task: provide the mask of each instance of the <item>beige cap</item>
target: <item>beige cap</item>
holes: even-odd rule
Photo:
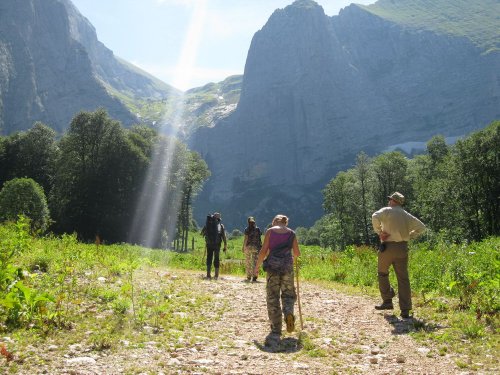
[[[388,198],[393,200],[402,205],[404,204],[405,198],[402,194],[398,192],[395,192],[388,196]]]

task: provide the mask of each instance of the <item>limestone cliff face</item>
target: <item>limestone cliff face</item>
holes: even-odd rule
[[[3,0],[0,4],[0,130],[2,134],[9,134],[13,132],[30,128],[35,121],[42,121],[60,132],[68,126],[73,116],[81,110],[94,110],[101,106],[107,109],[110,115],[128,125],[137,121],[124,104],[112,96],[113,91],[127,90],[146,97],[166,97],[171,89],[165,84],[161,85],[158,80],[136,71],[114,57],[112,52],[103,46],[97,39],[95,30],[85,18],[81,16],[69,0]]]
[[[180,92],[167,84],[114,55],[112,51],[99,41],[94,27],[87,19],[82,16],[70,0],[59,0],[63,2],[68,13],[69,24],[71,37],[82,44],[89,56],[94,71],[98,78],[106,85],[123,94],[130,93],[135,96],[144,99],[159,100],[167,98],[170,95],[178,95]]]
[[[200,129],[192,138],[192,144],[207,160],[212,176],[198,203],[198,218],[214,209],[225,211],[225,219],[235,227],[244,225],[245,216],[251,214],[268,221],[278,212],[289,213],[294,219],[293,225],[309,225],[321,215],[321,190],[337,171],[352,166],[356,154],[362,150],[370,154],[378,153],[391,145],[408,141],[426,141],[436,134],[451,136],[463,135],[500,117],[500,92],[499,85],[500,59],[498,53],[485,53],[467,39],[404,26],[384,19],[352,4],[335,17],[327,17],[320,6],[309,0],[300,0],[282,10],[276,10],[265,26],[255,34],[248,54],[239,104],[234,114],[211,129]]]
[[[387,145],[409,140],[425,140],[437,133],[452,136],[463,135],[484,126],[500,115],[498,78],[500,70],[500,56],[498,52],[487,53],[474,45],[470,40],[462,37],[455,37],[430,31],[408,28],[382,19],[356,6],[350,6],[332,19],[335,33],[350,56],[350,64],[358,69],[363,86],[370,89],[373,95],[383,99],[382,105],[388,116],[383,122],[375,118],[375,124],[382,128],[381,136],[392,134],[393,139],[378,141]]]

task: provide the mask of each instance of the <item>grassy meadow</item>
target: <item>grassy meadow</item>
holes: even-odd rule
[[[191,233],[189,243],[195,247],[186,253],[149,249],[128,245],[103,245],[79,243],[75,236],[33,238],[29,233],[29,223],[21,221],[0,225],[0,328],[3,339],[0,343],[0,355],[8,364],[12,374],[27,361],[36,361],[28,348],[49,343],[60,347],[82,342],[90,343],[94,351],[111,350],[123,341],[137,342],[150,331],[161,332],[164,345],[173,345],[182,331],[191,330],[210,336],[211,332],[203,332],[202,322],[208,314],[219,314],[221,310],[206,311],[207,302],[213,300],[211,295],[192,291],[197,288],[172,275],[175,269],[199,270],[201,276],[204,270],[204,241],[198,233]],[[411,245],[410,276],[414,294],[415,319],[412,334],[419,340],[438,343],[441,356],[451,351],[469,354],[478,360],[458,365],[473,370],[477,361],[492,362],[498,360],[489,353],[498,353],[499,294],[500,284],[500,238],[490,238],[479,243],[456,245],[441,241],[416,243]],[[337,252],[312,246],[301,246],[302,255],[299,262],[301,279],[344,290],[349,293],[377,296],[376,252],[370,247],[349,247],[346,251]],[[243,237],[229,239],[227,254],[221,254],[221,274],[244,275],[244,256],[241,250]],[[154,284],[153,288],[142,288],[145,283]]]

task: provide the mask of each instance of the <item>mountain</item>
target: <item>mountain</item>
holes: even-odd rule
[[[276,213],[290,214],[292,226],[310,225],[322,215],[322,188],[338,171],[353,166],[356,154],[362,150],[373,155],[397,145],[412,142],[426,142],[437,133],[454,139],[483,127],[500,116],[500,34],[500,3],[495,0],[466,1],[462,0],[381,0],[370,6],[351,5],[343,9],[338,16],[328,17],[320,6],[312,0],[298,0],[286,8],[275,11],[264,27],[254,35],[247,58],[238,106],[233,113],[210,128],[200,127],[190,138],[191,147],[199,151],[208,163],[212,175],[196,204],[196,219],[201,220],[207,212],[221,211],[229,227],[244,227],[246,215],[256,216],[264,226]]]
[[[180,99],[180,104],[169,99],[163,107],[167,109],[163,117],[165,122],[171,124],[179,123],[179,137],[184,140],[188,139],[193,132],[202,127],[212,128],[219,122],[229,116],[236,108],[240,96],[242,79],[241,74],[228,77],[219,83],[209,83],[201,87],[193,88],[185,92]],[[175,120],[175,108],[180,105],[182,112],[180,120]]]
[[[180,92],[166,84],[117,57],[97,39],[96,31],[87,19],[83,17],[69,0],[1,0],[0,5],[0,129],[3,134],[9,134],[13,132],[30,128],[35,121],[41,121],[61,132],[67,127],[75,114],[81,110],[94,110],[101,106],[107,109],[110,115],[128,125],[144,120],[138,116],[142,106],[146,106],[152,100],[156,101],[178,96]]]
[[[352,166],[357,153],[362,150],[371,155],[397,148],[413,151],[438,133],[455,140],[500,118],[500,3],[496,0],[380,0],[371,6],[349,5],[338,16],[328,17],[313,0],[299,0],[284,9],[276,10],[263,28],[255,34],[250,47],[243,77],[236,76],[182,93],[116,56],[97,39],[95,29],[68,0],[1,0],[0,5],[0,135],[30,128],[35,121],[42,121],[60,132],[64,131],[77,111],[103,107],[126,126],[140,122],[168,131],[174,130],[207,160],[212,175],[196,203],[196,217],[200,222],[208,212],[222,211],[227,227],[243,227],[246,216],[253,215],[264,223],[278,212],[290,214],[292,226],[311,225],[322,213],[322,188],[338,171]]]

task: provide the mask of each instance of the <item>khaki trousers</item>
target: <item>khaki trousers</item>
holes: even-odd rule
[[[394,295],[393,289],[390,284],[389,279],[389,269],[392,264],[397,278],[398,286],[398,291],[399,305],[401,310],[412,310],[411,291],[408,270],[408,246],[407,242],[385,242],[386,250],[378,253],[378,280],[380,293],[383,301],[391,300]]]

